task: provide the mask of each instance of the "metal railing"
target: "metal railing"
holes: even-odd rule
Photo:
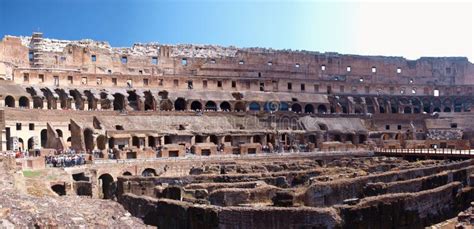
[[[304,155],[313,156],[330,156],[347,155],[347,153],[352,153],[356,154],[365,153],[369,154],[374,152],[367,150],[350,150],[348,151],[324,151],[302,152],[294,152],[272,153],[263,153],[255,154],[237,155],[233,154],[219,155],[204,156],[192,155],[187,155],[183,157],[173,157],[157,158],[135,159],[95,159],[92,163],[97,165],[104,164],[128,164],[148,162],[173,162],[190,160],[191,161],[207,161],[211,159],[220,160],[227,160],[231,161],[236,159],[255,158],[284,158],[294,156],[306,156]]]
[[[447,155],[468,156],[474,156],[474,149],[464,150],[459,149],[441,148],[417,149],[411,148],[405,149],[401,149],[379,148],[375,148],[374,152],[379,153],[385,153],[402,154],[423,155]]]

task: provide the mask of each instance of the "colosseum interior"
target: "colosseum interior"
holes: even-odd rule
[[[111,47],[107,42],[88,40],[69,41],[45,38],[41,32],[27,36],[5,36],[0,43],[0,101],[2,197],[0,201],[0,217],[2,224],[44,228],[76,226],[105,226],[137,228],[152,226],[168,228],[421,228],[433,225],[438,228],[467,227],[473,222],[474,180],[471,187],[474,168],[474,124],[469,121],[473,119],[474,65],[463,57],[423,57],[414,61],[399,57],[346,55],[335,53],[194,45],[137,44],[126,48]],[[34,211],[16,207],[20,202],[28,204]]]

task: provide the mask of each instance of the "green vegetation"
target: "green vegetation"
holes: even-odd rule
[[[24,177],[31,178],[33,178],[41,176],[43,174],[39,171],[34,171],[27,170],[23,171],[23,173]]]

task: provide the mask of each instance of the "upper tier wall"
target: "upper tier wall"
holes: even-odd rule
[[[33,37],[20,37],[6,36],[0,44],[0,76],[5,78],[12,77],[12,69],[50,69],[95,74],[152,75],[156,76],[171,75],[213,77],[257,78],[278,78],[308,79],[316,81],[337,81],[358,82],[362,76],[367,83],[380,84],[396,84],[414,79],[416,84],[441,85],[455,85],[474,84],[474,66],[464,57],[446,57],[428,58],[424,57],[417,60],[409,60],[399,57],[344,55],[333,53],[325,53],[302,51],[290,51],[255,48],[245,48],[225,47],[205,45],[162,45],[154,43],[148,44],[136,44],[129,48],[112,48],[108,43],[89,40],[74,41],[54,40],[44,38],[36,33]]]

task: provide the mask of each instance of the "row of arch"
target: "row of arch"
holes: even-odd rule
[[[457,112],[470,111],[473,101],[468,97],[398,97],[382,97],[332,96],[328,98],[330,104],[318,104],[294,102],[268,102],[246,101],[224,101],[218,102],[210,100],[206,101],[186,99],[181,97],[174,100],[169,99],[166,91],[159,92],[157,98],[148,90],[139,95],[136,91],[127,91],[125,95],[119,92],[111,93],[104,91],[99,92],[97,97],[92,91],[88,90],[81,92],[75,89],[67,90],[58,88],[53,90],[48,88],[40,89],[41,93],[30,86],[27,90],[31,97],[24,96],[16,97],[7,94],[4,100],[5,107],[39,108],[44,109],[59,109],[94,110],[98,109],[111,110],[136,110],[141,111],[158,110],[169,111],[173,110],[180,111],[188,110],[199,111],[232,111],[236,112],[253,111],[292,111],[298,113],[353,113],[357,114],[368,113],[406,113]]]
[[[444,98],[434,97],[342,97],[337,96],[330,98],[331,104],[331,112],[350,113],[360,114],[367,113],[402,113],[409,114],[427,112],[425,113],[440,112],[470,112],[473,101],[470,97],[453,97],[455,98],[448,97]]]
[[[207,101],[203,103],[197,100],[191,101],[189,107],[187,104],[189,103],[183,98],[177,98],[174,103],[174,110],[179,111],[190,110],[197,111],[201,110],[210,111],[233,111],[237,112],[250,111],[292,111],[298,113],[326,113],[327,109],[326,105],[322,104],[316,106],[312,104],[305,104],[304,106],[298,103],[294,103],[290,104],[286,102],[268,102],[264,103],[254,102],[247,103],[243,101],[236,102],[232,105],[229,101],[223,101],[218,104],[213,101]]]

